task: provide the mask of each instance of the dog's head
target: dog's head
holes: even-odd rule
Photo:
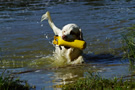
[[[63,40],[68,41],[74,41],[75,39],[82,40],[83,40],[83,38],[81,30],[76,24],[68,24],[64,26],[62,30],[62,36],[61,36]]]

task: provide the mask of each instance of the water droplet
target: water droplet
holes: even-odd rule
[[[41,27],[43,27],[43,24],[41,24]]]
[[[46,34],[46,39],[48,39],[48,36]]]

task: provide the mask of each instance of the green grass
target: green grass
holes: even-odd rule
[[[124,41],[125,45],[126,44],[123,48],[123,49],[125,53],[123,57],[126,58],[128,58],[131,65],[134,65],[135,59],[135,25],[132,25],[132,27],[125,28],[127,29],[127,32],[123,34],[122,34]]]
[[[29,84],[25,81],[23,81],[18,78],[17,78],[11,74],[7,73],[5,69],[2,74],[0,76],[0,90],[29,90],[31,88]]]
[[[78,80],[73,83],[67,84],[62,86],[62,89],[65,90],[130,90],[135,89],[135,82],[131,80],[123,80],[122,78],[118,79],[120,78],[108,79],[103,78],[96,74],[90,73],[88,74],[87,74],[86,78],[83,78]]]

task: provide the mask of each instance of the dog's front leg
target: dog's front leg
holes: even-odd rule
[[[43,16],[42,14],[41,22],[48,19],[48,22],[50,26],[53,30],[53,31],[55,34],[56,35],[57,35],[62,32],[61,31],[58,27],[56,27],[51,18],[49,11],[47,11]]]
[[[80,64],[84,63],[84,59],[83,56],[79,56],[77,59],[72,62],[72,64]]]

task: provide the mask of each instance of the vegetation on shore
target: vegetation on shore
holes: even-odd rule
[[[122,36],[124,40],[125,46],[124,44],[123,51],[126,53],[122,56],[125,58],[128,58],[129,60],[130,65],[134,66],[135,58],[135,25],[132,25],[132,27],[127,27],[126,29],[127,31],[123,34],[122,35]]]
[[[31,89],[30,85],[26,82],[28,81],[19,80],[21,79],[17,78],[8,72],[7,73],[5,69],[0,75],[0,90],[29,90]]]
[[[122,78],[106,79],[101,77],[97,74],[91,73],[87,73],[87,74],[86,78],[83,78],[78,80],[73,83],[67,84],[62,86],[62,89],[65,90],[130,90],[135,89],[135,82],[131,79],[127,79],[125,80]]]

